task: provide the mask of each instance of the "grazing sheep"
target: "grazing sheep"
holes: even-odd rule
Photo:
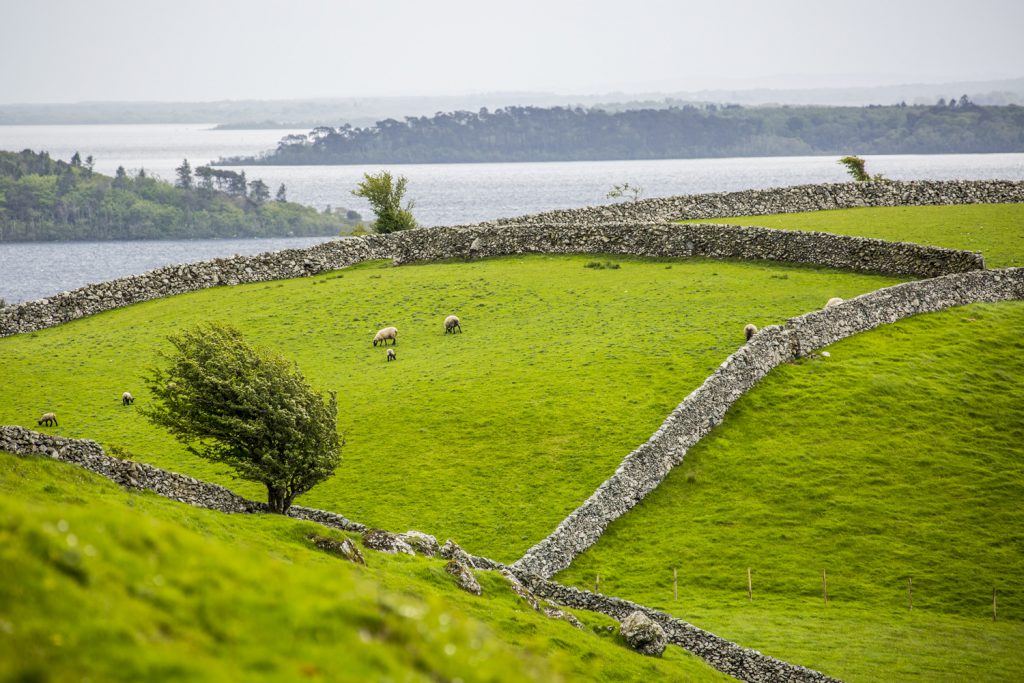
[[[826,304],[826,308],[831,307],[843,303],[844,299],[837,297],[831,297]]]
[[[51,412],[47,412],[41,416],[37,422],[37,425],[54,426],[59,426],[57,421],[57,417],[55,413]]]
[[[387,351],[387,361],[389,362],[393,360],[396,360],[396,353],[394,349],[390,347]]]
[[[135,399],[130,392],[126,391],[122,394],[122,402],[124,406],[134,403]]]
[[[457,327],[460,334],[462,332],[459,318],[455,315],[451,315],[445,318],[444,324],[445,330],[445,334],[451,333],[454,334]]]
[[[746,340],[748,341],[754,336],[758,333],[758,329],[755,325],[751,324],[747,324],[744,329]]]
[[[388,339],[392,340],[393,344],[397,344],[397,335],[398,331],[396,327],[386,327],[377,332],[373,340],[374,347],[376,347],[379,343],[385,346]]]

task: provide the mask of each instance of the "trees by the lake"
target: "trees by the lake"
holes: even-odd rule
[[[864,154],[896,154],[1024,151],[1024,106],[978,106],[963,97],[932,106],[796,107],[682,106],[609,112],[601,109],[513,107],[475,112],[460,111],[382,121],[366,128],[319,126],[306,135],[289,135],[282,139],[275,150],[261,157],[228,160],[224,163],[275,164],[399,163],[686,158],[706,157],[841,154],[853,148]]]
[[[0,240],[150,239],[167,238],[336,235],[357,225],[362,217],[347,210],[324,214],[312,208],[284,201],[268,202],[270,194],[268,186],[257,178],[243,188],[244,174],[201,166],[195,169],[191,186],[184,186],[190,165],[186,159],[179,168],[175,185],[151,177],[141,170],[133,176],[121,165],[113,177],[89,171],[84,163],[75,164],[50,158],[48,154],[26,150],[20,153],[0,152]]]
[[[411,212],[413,205],[411,199],[403,208],[402,201],[407,189],[408,179],[404,176],[393,177],[389,171],[382,171],[376,174],[364,173],[364,178],[351,193],[355,196],[365,198],[370,204],[377,218],[372,227],[378,233],[387,233],[414,228],[416,224]]]

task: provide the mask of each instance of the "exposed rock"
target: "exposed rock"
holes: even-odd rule
[[[399,538],[404,541],[418,553],[427,557],[433,557],[439,553],[439,546],[438,542],[434,536],[413,530],[410,530],[403,534],[399,534]]]
[[[632,649],[649,656],[661,656],[667,644],[667,639],[664,629],[641,611],[634,611],[621,622],[620,633]]]
[[[392,554],[402,553],[414,556],[416,554],[412,547],[405,541],[397,535],[380,529],[370,529],[363,534],[362,542],[365,547],[381,552]]]
[[[508,581],[513,592],[528,603],[531,608],[536,611],[540,611],[541,609],[539,602],[532,592],[527,589],[508,569],[503,569],[499,572]]]
[[[440,557],[444,559],[454,560],[470,567],[475,566],[471,556],[467,553],[455,542],[451,539],[447,539],[445,543],[441,548],[439,552]]]
[[[455,577],[458,586],[467,592],[479,596],[482,594],[482,590],[468,564],[453,559],[448,562],[445,567],[445,571],[449,574]]]
[[[358,547],[349,539],[339,541],[312,533],[309,537],[318,548],[357,564],[365,565],[364,557]]]
[[[581,622],[572,614],[564,611],[553,606],[548,606],[543,609],[543,614],[549,618],[566,621],[577,629],[584,630],[585,628]]]

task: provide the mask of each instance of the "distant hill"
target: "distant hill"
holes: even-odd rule
[[[726,88],[691,91],[662,89],[639,92],[608,92],[582,95],[540,92],[503,92],[440,96],[351,97],[284,100],[229,100],[210,102],[87,102],[52,104],[0,104],[0,125],[69,124],[217,123],[226,128],[312,128],[319,125],[341,125],[366,126],[387,118],[430,116],[443,111],[491,109],[518,106],[551,107],[559,106],[596,108],[612,111],[635,109],[656,109],[693,104],[864,106],[873,104],[894,105],[901,103],[931,105],[939,99],[960,98],[963,94],[979,105],[1024,104],[1024,78],[1002,80],[904,84],[891,86],[826,88]]]
[[[431,117],[407,117],[402,121],[387,118],[370,127],[320,126],[303,135],[286,135],[275,150],[256,157],[233,157],[217,162],[228,165],[505,162],[811,155],[1024,152],[1024,106],[982,107],[963,97],[927,106],[806,107],[746,108],[738,106],[688,106],[615,112],[594,109],[511,107],[491,111],[439,113]]]
[[[217,238],[230,237],[334,236],[360,222],[360,214],[342,209],[327,213],[286,201],[285,186],[278,187],[277,199],[271,200],[271,189],[260,180],[247,181],[245,174],[199,166],[194,175],[186,163],[180,168],[177,186],[145,175],[142,171],[131,177],[121,167],[113,178],[92,171],[92,157],[82,160],[77,153],[67,162],[50,158],[49,154],[27,150],[17,153],[0,151],[0,241]]]

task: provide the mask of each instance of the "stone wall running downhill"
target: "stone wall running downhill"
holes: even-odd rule
[[[929,277],[985,267],[980,255],[968,252],[862,238],[751,227],[669,224],[673,220],[867,206],[1024,202],[1024,182],[996,181],[920,181],[817,185],[652,199],[631,203],[551,212],[471,226],[420,229],[404,232],[329,241],[312,247],[171,266],[0,309],[0,337],[38,330],[127,305],[211,287],[301,277],[347,267],[367,260],[392,259],[396,264],[452,258],[470,258],[527,253],[613,253],[656,256],[764,259],[880,273]]]
[[[888,287],[788,320],[785,325],[766,327],[732,355],[670,414],[650,439],[624,458],[618,468],[587,500],[562,521],[550,535],[529,550],[512,565],[514,569],[547,578],[568,566],[578,555],[597,542],[609,524],[627,512],[662,482],[672,468],[681,462],[687,451],[723,420],[729,407],[774,368],[852,335],[920,313],[933,312],[967,304],[1024,299],[1024,267],[961,273]]]
[[[19,455],[39,455],[74,464],[104,477],[128,489],[152,491],[169,499],[199,507],[230,513],[266,512],[266,504],[246,499],[223,487],[180,474],[167,471],[144,463],[119,459],[105,454],[101,446],[94,441],[74,439],[40,433],[18,426],[0,426],[0,450]],[[365,532],[366,526],[348,520],[337,513],[293,506],[288,513],[291,517],[316,522],[346,531]]]

